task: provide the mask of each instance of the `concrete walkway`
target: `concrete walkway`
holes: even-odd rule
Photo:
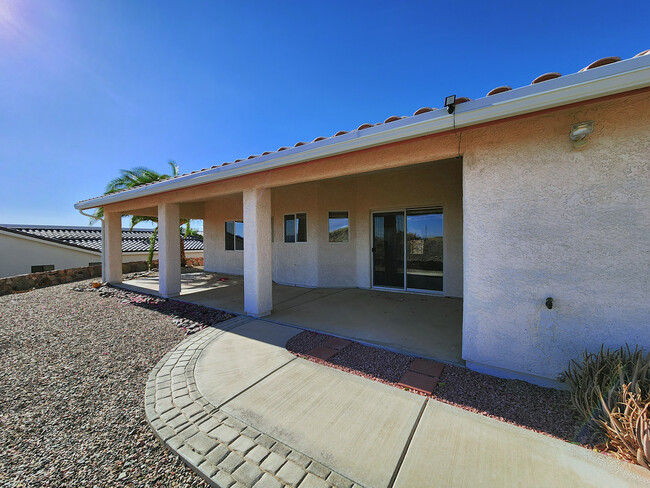
[[[534,486],[573,487],[629,487],[650,486],[650,476],[644,470],[576,446],[379,383],[300,359],[287,352],[283,344],[301,330],[243,317],[237,317],[186,339],[163,358],[149,376],[145,399],[146,415],[154,431],[164,443],[214,486],[227,487],[383,487],[529,487]]]
[[[418,294],[356,289],[308,288],[273,284],[273,311],[265,320],[323,332],[385,347],[394,348],[398,343],[400,352],[451,363],[464,365],[461,349],[462,339],[462,299]],[[182,286],[180,300],[243,315],[243,277],[211,273],[190,273],[182,275]],[[120,285],[124,288],[158,294],[158,280],[156,275],[127,281]],[[224,276],[228,281],[217,281]]]

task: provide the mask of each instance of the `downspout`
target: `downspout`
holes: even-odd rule
[[[104,248],[105,230],[105,226],[104,219],[100,217],[93,215],[85,213],[83,210],[79,210],[80,214],[81,214],[92,219],[99,220],[101,221],[102,230],[101,233],[101,279],[102,283],[105,283],[105,255]]]

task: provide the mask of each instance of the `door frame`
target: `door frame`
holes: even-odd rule
[[[370,255],[371,289],[375,290],[395,292],[444,296],[446,283],[445,276],[445,249],[443,244],[443,291],[409,288],[407,286],[407,211],[414,210],[441,209],[443,217],[443,243],[444,241],[444,205],[424,205],[418,206],[396,207],[383,209],[371,210],[370,225]],[[375,269],[374,262],[374,254],[372,250],[374,247],[374,218],[375,214],[392,213],[396,213],[401,211],[404,216],[404,253],[403,257],[404,261],[404,271],[403,288],[398,288],[383,286],[376,286],[374,274]]]

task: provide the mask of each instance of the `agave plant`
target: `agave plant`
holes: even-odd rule
[[[619,398],[611,411],[603,399],[602,407],[607,413],[607,421],[597,420],[598,424],[602,427],[608,438],[608,448],[622,458],[638,464],[650,470],[650,397],[643,398],[641,394],[634,392],[630,384],[624,384]]]
[[[628,390],[646,398],[650,393],[650,354],[646,354],[637,346],[633,350],[627,345],[617,350],[606,349],[603,345],[598,353],[584,352],[582,361],[572,361],[564,375],[571,389],[572,404],[585,420],[591,422],[598,427],[602,427],[602,423],[609,420],[609,412],[613,411],[620,399],[620,395],[624,385],[629,385]]]

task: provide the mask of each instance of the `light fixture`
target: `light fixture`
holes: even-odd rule
[[[573,143],[574,147],[578,149],[582,148],[587,142],[586,138],[589,134],[593,133],[594,127],[594,121],[586,121],[578,123],[572,125],[569,137]]]
[[[449,114],[453,114],[455,109],[455,105],[456,95],[450,95],[445,98],[445,101],[444,106],[446,107]]]

